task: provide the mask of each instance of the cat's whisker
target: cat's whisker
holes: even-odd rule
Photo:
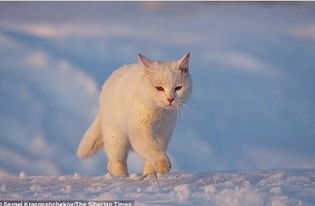
[[[180,115],[183,116],[183,111],[181,107],[179,107]]]
[[[177,112],[178,116],[181,116],[179,117],[183,116],[183,113],[181,107],[176,107]]]
[[[189,110],[194,116],[194,117],[198,117],[197,113],[187,104],[183,103],[181,103],[181,105]],[[182,109],[181,108],[181,110],[182,110]]]

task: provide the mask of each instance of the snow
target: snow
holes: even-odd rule
[[[27,178],[27,174],[23,171],[19,173],[19,178]]]
[[[224,171],[201,173],[172,173],[165,175],[161,175],[157,178],[150,177],[144,178],[139,174],[132,173],[129,177],[113,177],[108,174],[96,176],[88,176],[77,173],[72,175],[56,176],[27,176],[25,173],[24,178],[14,176],[4,176],[0,177],[0,199],[5,200],[135,200],[136,205],[202,205],[219,206],[223,205],[236,206],[251,206],[268,205],[272,206],[299,205],[303,205],[307,206],[315,204],[315,170],[294,170],[290,170]]]

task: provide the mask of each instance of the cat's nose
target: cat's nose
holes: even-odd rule
[[[167,100],[168,100],[170,104],[174,101],[174,98],[167,98]]]

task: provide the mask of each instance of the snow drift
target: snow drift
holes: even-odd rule
[[[304,205],[306,206],[315,204],[315,170],[266,170],[264,171],[213,172],[209,173],[172,173],[161,176],[157,179],[150,178],[142,179],[140,175],[133,173],[128,178],[120,177],[113,177],[108,174],[99,176],[83,176],[78,173],[73,175],[57,176],[28,176],[24,173],[20,173],[19,177],[10,177],[6,176],[0,177],[0,199],[5,200],[135,200],[136,205],[179,205],[248,206],[270,205],[274,206],[295,205]]]

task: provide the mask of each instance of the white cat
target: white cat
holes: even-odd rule
[[[157,173],[168,173],[171,167],[170,161],[166,153],[166,150],[176,123],[178,109],[182,105],[189,99],[192,91],[192,81],[188,70],[189,66],[189,52],[178,60],[161,62],[150,60],[140,54],[138,64],[125,65],[113,72],[104,85],[101,92],[99,100],[99,110],[92,124],[85,134],[79,145],[76,155],[80,158],[88,157],[94,154],[103,147],[107,155],[109,161],[107,167],[109,173],[115,176],[128,175],[128,171],[126,161],[129,151],[133,150],[145,159],[143,171],[143,175],[154,175]]]

